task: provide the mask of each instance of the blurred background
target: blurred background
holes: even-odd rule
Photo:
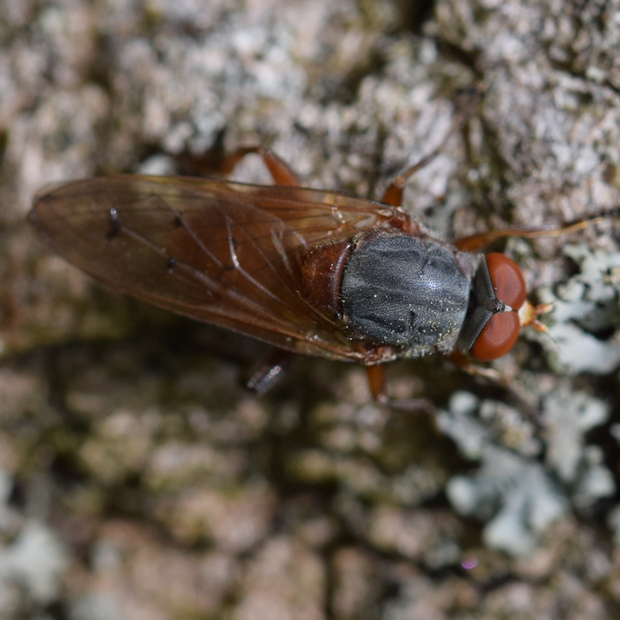
[[[267,352],[260,344],[153,308],[104,290],[47,250],[25,221],[34,193],[49,182],[114,173],[175,173],[178,153],[201,153],[258,143],[275,149],[309,185],[376,198],[396,172],[443,144],[441,154],[410,180],[403,207],[446,238],[507,226],[554,224],[619,204],[620,1],[380,0],[141,0],[0,1],[0,618],[45,620],[326,619],[610,618],[620,616],[619,507],[620,240],[618,222],[608,219],[575,235],[532,242],[513,240],[498,246],[520,263],[535,301],[555,304],[547,336],[528,331],[509,355],[493,364],[510,388],[476,379],[437,359],[395,363],[387,370],[393,396],[429,398],[437,414],[388,413],[371,402],[362,367],[300,358],[278,387],[260,399],[244,389],[239,377]],[[259,163],[249,158],[234,174],[239,180],[269,182]],[[478,92],[474,105],[463,106],[463,93]],[[459,114],[467,119],[459,131],[453,125]]]

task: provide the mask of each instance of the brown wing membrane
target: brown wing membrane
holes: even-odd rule
[[[212,179],[163,177],[117,176],[70,182],[44,191],[35,197],[31,219],[45,240],[58,253],[107,286],[169,310],[237,331],[292,351],[338,359],[358,359],[360,355],[330,321],[307,304],[298,294],[301,278],[301,258],[306,247],[333,238],[350,238],[363,228],[390,228],[391,208],[333,192],[276,186],[257,186]]]

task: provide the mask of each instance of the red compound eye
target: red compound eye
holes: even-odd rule
[[[524,279],[520,269],[513,260],[500,253],[489,253],[486,258],[487,266],[491,280],[497,299],[503,302],[514,310],[519,310],[525,301],[526,295],[526,289]]]
[[[492,315],[475,340],[469,352],[472,357],[481,361],[488,361],[496,359],[507,353],[513,346],[519,334],[521,325],[517,312],[525,302],[525,283],[521,271],[514,261],[499,253],[491,253],[486,257],[487,265],[492,285],[497,299],[510,307],[513,311],[499,312]]]
[[[499,358],[508,352],[514,344],[519,334],[520,328],[520,322],[517,312],[504,312],[492,315],[474,342],[469,352],[472,357],[480,361],[490,361]]]

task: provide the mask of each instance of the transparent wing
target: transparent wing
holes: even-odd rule
[[[37,194],[30,218],[45,240],[56,252],[110,288],[173,311],[254,337],[288,350],[337,359],[361,359],[362,354],[330,320],[304,301],[299,295],[302,257],[309,246],[335,238],[350,238],[362,229],[391,228],[392,207],[333,192],[277,186],[256,186],[220,180],[177,177],[118,176],[97,178],[61,184]]]

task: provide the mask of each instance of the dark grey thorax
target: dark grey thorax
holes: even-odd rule
[[[404,348],[402,355],[414,357],[437,351],[446,352],[454,348],[468,308],[471,287],[470,280],[459,267],[453,251],[435,242],[404,235],[376,237],[360,245],[353,250],[344,271],[341,288],[341,301],[344,319],[355,336],[370,338],[380,343]]]

